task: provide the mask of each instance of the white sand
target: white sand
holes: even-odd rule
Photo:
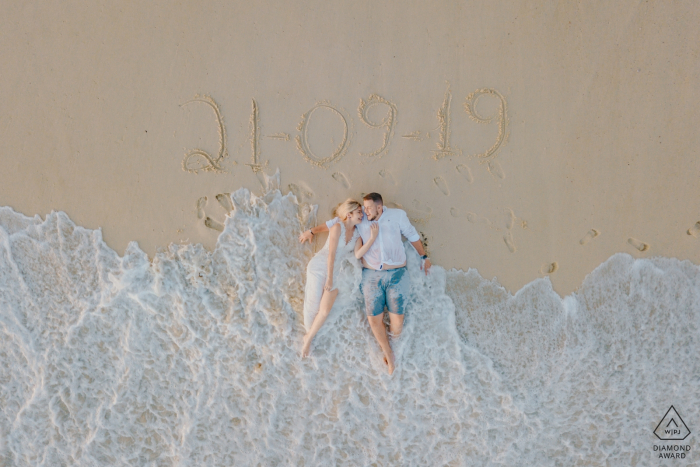
[[[244,186],[258,192],[260,184],[251,166],[253,154],[269,173],[280,167],[284,188],[295,183],[325,217],[336,202],[373,190],[405,208],[425,235],[433,262],[445,267],[476,268],[484,278],[495,277],[511,292],[547,273],[561,296],[577,288],[586,274],[617,251],[638,257],[665,256],[699,262],[700,233],[691,229],[700,218],[698,140],[700,64],[700,9],[695,2],[604,2],[566,6],[525,1],[485,2],[481,4],[405,2],[382,6],[372,2],[319,1],[281,8],[280,2],[218,2],[177,4],[150,2],[105,4],[74,2],[5,5],[0,25],[3,71],[0,75],[0,132],[1,142],[0,203],[28,215],[64,211],[80,226],[103,229],[104,240],[121,254],[132,239],[150,254],[171,242],[200,242],[211,249],[219,232],[204,226],[206,216],[223,223],[226,211],[214,197]],[[464,105],[469,94],[480,89],[498,90],[506,102],[505,138],[487,164],[478,157],[499,141],[499,122],[480,124],[470,119]],[[224,148],[228,155],[218,162],[225,172],[186,173],[181,166],[186,153],[198,148],[216,158]],[[200,101],[182,106],[198,94],[209,95],[220,108],[227,143],[222,150],[214,108]],[[370,128],[359,116],[360,99],[367,101],[367,121],[378,124],[395,105],[394,128]],[[344,148],[322,168],[308,162],[297,148],[297,135],[308,158],[331,158],[345,138],[341,114],[349,128]],[[499,99],[484,94],[475,107],[483,117],[498,115]],[[257,104],[258,120],[251,125],[252,98]],[[196,200],[208,197],[199,219]],[[368,101],[373,93],[385,100]]]

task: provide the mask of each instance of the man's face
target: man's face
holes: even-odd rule
[[[363,205],[364,203],[364,210],[368,220],[373,221],[377,219],[379,215],[383,212],[383,207],[380,203],[376,203],[372,200],[364,200]]]

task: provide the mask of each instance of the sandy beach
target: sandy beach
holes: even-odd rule
[[[433,262],[448,268],[476,268],[483,277],[494,277],[512,293],[537,277],[549,276],[560,296],[574,291],[593,268],[618,251],[641,258],[659,255],[699,262],[699,234],[687,234],[699,219],[696,117],[699,97],[698,8],[691,2],[673,4],[622,2],[567,6],[526,2],[377,5],[371,3],[319,2],[282,10],[276,3],[138,4],[99,7],[78,2],[55,5],[12,5],[2,21],[3,60],[0,124],[4,169],[0,174],[0,203],[28,216],[62,210],[81,226],[101,229],[106,242],[121,254],[132,239],[150,255],[171,242],[201,243],[211,250],[220,232],[205,226],[206,216],[221,224],[227,212],[215,197],[242,187],[260,191],[254,164],[270,174],[280,168],[284,190],[296,189],[305,200],[319,205],[319,221],[327,219],[334,203],[375,190],[407,210],[425,235]],[[214,169],[188,173],[182,167],[187,154],[190,166]],[[208,95],[212,101],[191,100]]]
[[[658,465],[658,444],[682,443],[691,451],[681,465],[698,465],[694,438],[660,441],[657,426],[684,417],[684,435],[698,430],[700,399],[700,307],[700,157],[700,8],[696,2],[535,2],[531,1],[427,2],[314,1],[296,4],[215,0],[211,2],[8,2],[0,19],[0,158],[0,356],[0,465],[641,465]],[[337,202],[379,191],[388,206],[403,208],[423,239],[435,274],[422,276],[416,254],[407,252],[413,290],[405,330],[395,349],[398,369],[390,379],[355,296],[348,291],[316,340],[311,359],[300,359],[304,267],[326,239],[320,234],[310,248],[296,240],[301,230],[328,220]]]

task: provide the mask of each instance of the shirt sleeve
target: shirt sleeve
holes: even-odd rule
[[[405,211],[400,210],[399,223],[400,230],[403,236],[407,238],[410,242],[414,242],[420,240],[420,237],[413,225],[411,224]]]
[[[331,227],[340,221],[339,217],[336,217],[326,222],[326,225],[329,229],[329,231]]]

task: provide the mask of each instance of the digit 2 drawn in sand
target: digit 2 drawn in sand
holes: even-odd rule
[[[301,134],[295,137],[297,148],[307,162],[317,166],[325,168],[330,163],[341,158],[346,152],[349,146],[350,140],[350,134],[349,119],[339,110],[327,102],[323,101],[318,103],[303,115],[297,129]],[[340,117],[344,127],[343,138],[336,150],[328,157],[322,158],[313,153],[308,144],[308,125],[311,117],[315,111],[322,108],[327,109]]]
[[[367,101],[360,99],[360,104],[358,108],[359,119],[368,126],[372,128],[386,128],[383,139],[383,145],[378,149],[369,153],[360,153],[360,155],[370,157],[379,156],[387,150],[390,140],[393,135],[396,120],[397,110],[396,105],[376,94],[371,94]],[[388,109],[386,116],[379,122],[372,122],[368,117],[367,112],[371,107],[377,105],[386,105]]]
[[[180,105],[181,107],[194,102],[202,102],[212,107],[216,116],[218,125],[219,143],[220,147],[218,157],[215,158],[205,151],[200,149],[194,149],[187,152],[183,160],[182,165],[183,170],[190,173],[198,173],[199,170],[206,171],[225,172],[220,163],[224,158],[228,156],[226,145],[226,134],[222,116],[219,108],[217,104],[210,96],[204,95],[195,95],[195,98]]]
[[[495,157],[498,150],[507,136],[507,111],[506,100],[499,92],[494,89],[488,88],[484,88],[475,91],[468,95],[464,105],[466,111],[471,119],[479,123],[490,123],[498,116],[498,134],[495,142],[492,147],[483,153],[475,155],[482,159],[479,163],[487,162]],[[490,95],[499,99],[499,112],[487,118],[480,115],[476,109],[477,100],[483,95]]]

